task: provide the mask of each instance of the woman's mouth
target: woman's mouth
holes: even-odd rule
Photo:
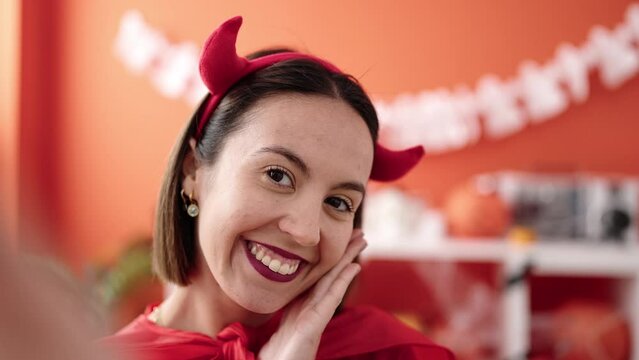
[[[246,253],[250,263],[258,273],[270,280],[281,282],[287,282],[293,280],[299,272],[300,266],[304,264],[304,260],[297,256],[289,253],[281,249],[251,241],[246,239]]]

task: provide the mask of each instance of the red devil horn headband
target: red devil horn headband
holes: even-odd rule
[[[196,138],[200,140],[204,128],[217,106],[231,86],[244,77],[259,70],[279,62],[292,59],[305,59],[313,61],[321,65],[329,71],[335,73],[342,73],[337,67],[324,60],[310,55],[294,52],[286,52],[269,55],[250,60],[237,55],[235,44],[240,27],[242,23],[242,18],[238,16],[230,19],[223,23],[218,29],[214,31],[205,43],[199,66],[201,76],[204,83],[211,93],[205,106],[197,128]],[[394,151],[387,149],[376,143],[372,172],[370,178],[379,181],[391,181],[400,178],[414,167],[425,153],[420,145],[403,151]]]

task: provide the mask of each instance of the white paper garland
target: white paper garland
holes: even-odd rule
[[[599,26],[593,27],[584,45],[560,44],[554,57],[544,64],[538,64],[532,61],[523,61],[515,78],[503,80],[489,73],[480,78],[475,88],[464,87],[453,90],[442,89],[425,91],[415,94],[404,94],[391,101],[377,101],[375,105],[378,112],[382,129],[382,141],[391,148],[402,148],[420,144],[430,153],[440,153],[467,147],[477,142],[484,135],[488,138],[502,138],[521,131],[528,125],[549,120],[565,111],[571,103],[582,103],[587,99],[589,92],[588,78],[590,71],[597,70],[603,85],[614,90],[639,73],[639,50],[636,45],[639,41],[639,4],[634,3],[627,8],[625,20],[612,30]],[[114,48],[116,56],[135,74],[147,74],[154,85],[165,97],[182,98],[195,105],[207,93],[198,73],[198,47],[192,43],[172,43],[159,31],[148,25],[139,11],[131,10],[123,15]]]

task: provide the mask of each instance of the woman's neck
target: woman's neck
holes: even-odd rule
[[[215,338],[222,329],[232,323],[237,322],[250,326],[258,326],[266,322],[271,316],[251,312],[238,305],[224,293],[210,273],[207,275],[197,275],[193,276],[191,284],[183,287],[178,285],[171,294],[160,306],[159,310],[160,318],[158,322],[160,326],[181,330],[201,333]]]

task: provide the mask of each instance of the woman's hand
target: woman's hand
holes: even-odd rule
[[[284,360],[289,359],[303,360],[315,358],[322,333],[342,300],[351,282],[360,270],[360,265],[352,262],[356,257],[366,246],[362,231],[356,228],[343,256],[333,269],[323,276],[307,294],[297,299],[289,305],[285,312],[278,329],[260,351],[258,358],[262,360],[280,359]]]

